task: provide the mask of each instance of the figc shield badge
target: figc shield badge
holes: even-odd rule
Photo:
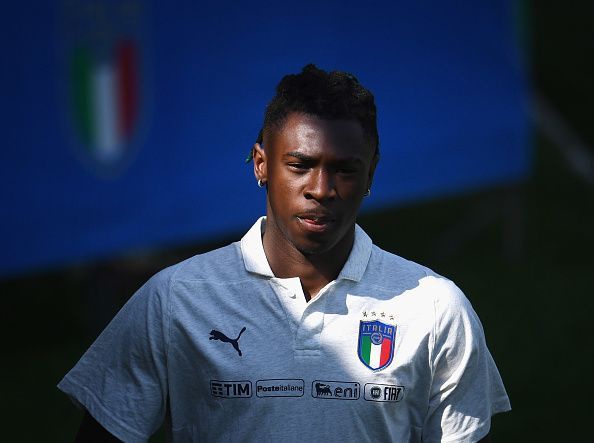
[[[390,325],[377,320],[372,321],[360,321],[358,344],[358,354],[359,358],[363,364],[372,370],[377,371],[383,369],[389,365],[392,361],[394,353],[394,345],[396,329],[396,325]]]

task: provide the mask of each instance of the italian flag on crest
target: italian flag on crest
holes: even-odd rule
[[[131,40],[120,40],[114,46],[108,58],[98,59],[90,49],[81,47],[74,51],[70,68],[72,102],[77,129],[80,137],[93,156],[100,161],[113,161],[122,157],[126,144],[133,134],[138,114],[138,81],[138,57],[136,45]]]
[[[375,319],[374,321],[361,321],[359,329],[358,354],[359,358],[365,366],[375,371],[380,370],[388,366],[392,362],[394,351],[394,342],[396,330],[396,326],[384,323]]]

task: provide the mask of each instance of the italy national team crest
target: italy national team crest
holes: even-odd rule
[[[392,361],[394,353],[394,345],[396,329],[395,325],[387,324],[377,320],[360,322],[358,343],[358,355],[363,364],[369,368],[375,371],[383,369],[389,365]]]
[[[147,88],[146,8],[141,0],[87,0],[78,2],[65,2],[62,10],[60,28],[60,48],[62,89],[62,101],[66,106],[67,126],[72,145],[83,162],[99,175],[112,176],[123,169],[124,164],[128,164],[140,143],[139,132],[145,124],[148,97]]]

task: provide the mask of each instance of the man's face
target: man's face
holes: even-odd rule
[[[265,181],[268,187],[266,232],[275,237],[275,247],[292,247],[304,254],[318,254],[330,251],[342,242],[352,242],[356,216],[364,194],[370,185],[377,160],[373,149],[366,141],[360,124],[353,120],[326,120],[313,116],[294,113],[288,116],[282,128],[275,130],[264,139],[264,150],[256,144],[254,165],[256,177]]]

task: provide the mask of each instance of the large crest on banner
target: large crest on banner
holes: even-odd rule
[[[394,355],[394,345],[396,330],[396,326],[382,322],[377,319],[372,321],[360,321],[358,344],[358,356],[362,363],[370,369],[376,371],[383,369],[388,366],[392,362]]]
[[[147,73],[146,3],[140,1],[120,0],[91,0],[87,1],[66,1],[63,5],[60,23],[61,97],[70,140],[81,160],[101,175],[113,175],[122,170],[124,165],[130,161],[140,144],[140,136],[146,124],[148,102]]]

